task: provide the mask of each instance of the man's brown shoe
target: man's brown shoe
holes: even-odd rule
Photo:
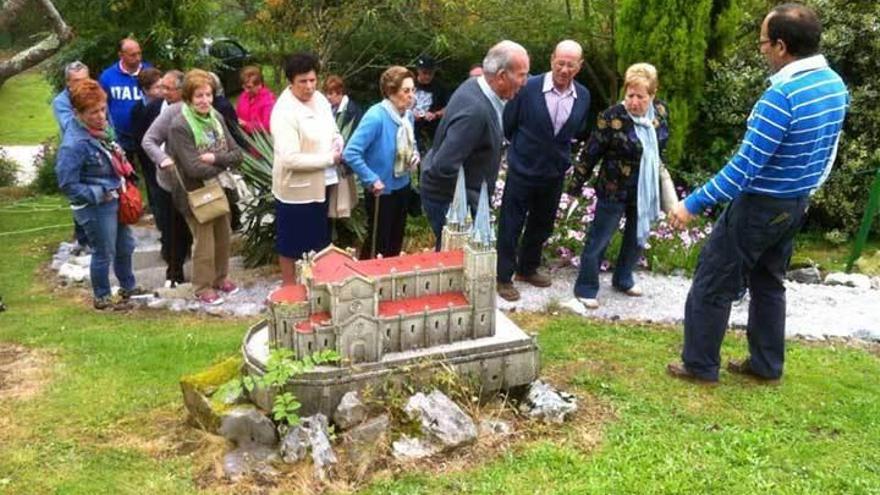
[[[781,380],[778,378],[770,378],[757,374],[751,367],[749,357],[741,360],[730,360],[727,367],[728,371],[732,373],[748,377],[760,383],[773,384],[778,384]]]
[[[516,301],[520,299],[520,292],[516,288],[512,282],[497,282],[497,292],[499,296],[508,301],[512,302]]]
[[[516,280],[528,283],[536,287],[544,288],[546,287],[550,287],[552,283],[552,279],[549,275],[541,271],[537,271],[529,275],[517,274],[515,278]]]
[[[667,365],[666,369],[669,375],[675,378],[700,384],[709,385],[713,385],[717,384],[717,379],[713,380],[698,376],[687,369],[685,365],[681,363],[671,363]]]

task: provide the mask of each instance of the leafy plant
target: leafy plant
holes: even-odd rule
[[[10,157],[8,155],[4,149],[0,148],[0,187],[12,186],[16,184],[16,177],[19,167],[18,163]]]
[[[35,191],[42,194],[57,194],[59,190],[55,169],[58,147],[57,138],[50,138],[42,143],[39,151],[34,157],[33,162],[36,173],[29,187]]]
[[[327,350],[314,353],[301,359],[295,359],[292,350],[287,348],[276,348],[271,350],[264,375],[258,377],[251,375],[244,376],[239,380],[233,380],[221,387],[220,393],[226,393],[228,388],[243,387],[250,392],[257,388],[263,389],[274,392],[272,415],[275,420],[292,426],[299,424],[300,420],[297,411],[301,408],[301,404],[291,391],[283,391],[290,379],[311,370],[316,366],[338,361],[341,356],[334,350]]]

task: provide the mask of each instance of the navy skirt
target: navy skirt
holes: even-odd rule
[[[318,252],[330,244],[330,235],[328,217],[328,201],[300,204],[288,204],[276,200],[276,252],[281,256],[298,260],[306,253],[313,250]]]

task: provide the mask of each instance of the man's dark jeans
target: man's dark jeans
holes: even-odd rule
[[[435,247],[435,251],[440,251],[442,236],[442,230],[446,222],[446,217],[450,204],[449,202],[441,201],[437,201],[422,195],[421,202],[423,210],[435,235],[436,242]]]
[[[627,216],[621,245],[612,279],[612,285],[623,292],[635,286],[633,272],[642,249],[637,244],[637,209],[635,201],[627,203],[605,199],[598,199],[595,215],[580,260],[580,270],[574,289],[575,296],[582,298],[596,298],[599,290],[599,272],[607,247],[618,228],[622,216]]]
[[[727,327],[732,302],[737,300],[747,284],[750,295],[747,335],[749,344],[751,369],[758,375],[771,379],[779,378],[783,372],[786,304],[784,279],[793,248],[793,240],[803,221],[809,201],[808,197],[781,199],[748,193],[744,193],[734,200],[724,211],[714,226],[712,234],[701,252],[685,308],[683,363],[689,371],[705,379],[717,380],[720,366],[720,348]]]
[[[541,263],[543,246],[552,233],[563,185],[563,177],[541,180],[524,177],[510,171],[507,176],[500,211],[497,248],[498,252],[497,271],[497,281],[510,283],[515,272],[526,276],[534,274]]]

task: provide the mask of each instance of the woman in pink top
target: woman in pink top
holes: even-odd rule
[[[240,125],[249,135],[258,130],[262,130],[268,133],[270,125],[270,115],[275,102],[275,96],[264,84],[261,69],[255,66],[246,66],[241,70],[240,79],[244,90],[238,99],[236,111]]]

